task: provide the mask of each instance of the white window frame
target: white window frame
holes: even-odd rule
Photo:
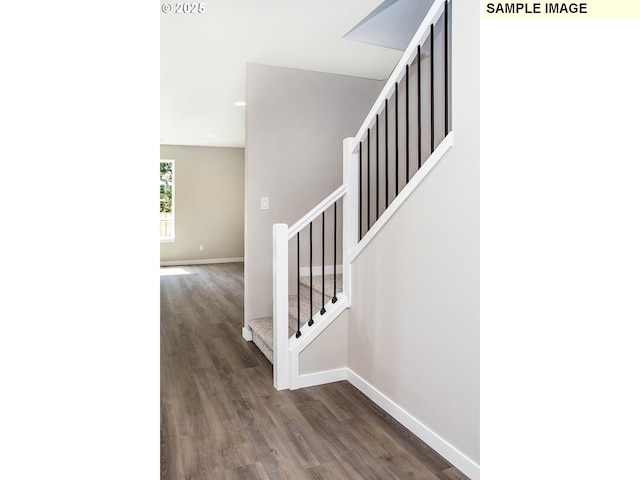
[[[175,230],[176,224],[175,205],[176,183],[175,179],[176,171],[176,164],[175,160],[171,159],[160,159],[160,163],[170,163],[173,165],[172,170],[172,181],[170,182],[172,193],[171,197],[172,201],[171,209],[173,214],[172,221],[173,225],[172,226],[171,236],[160,237],[160,243],[168,243],[175,242]],[[160,223],[164,220],[160,219]]]

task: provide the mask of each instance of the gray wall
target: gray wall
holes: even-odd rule
[[[160,243],[160,262],[186,262],[212,259],[217,260],[243,257],[244,225],[244,149],[162,145],[160,150],[162,159],[175,159],[175,191],[176,239],[174,243]],[[204,252],[199,250],[199,245],[204,245]]]
[[[256,64],[247,64],[247,95],[245,167],[246,171],[245,242],[245,325],[253,318],[272,315],[272,224],[277,223],[293,224],[326,196],[342,184],[342,143],[344,138],[354,136],[385,82],[380,81]],[[263,195],[270,197],[270,210],[260,210],[260,199]]]
[[[348,321],[348,310],[345,310],[311,343],[300,353],[299,360],[299,372],[301,375],[332,370],[347,367]]]
[[[369,245],[353,263],[353,290],[352,307],[349,312],[348,367],[474,461],[479,463],[479,129],[479,5],[469,0],[452,2],[454,23],[452,54],[453,109],[455,145]]]

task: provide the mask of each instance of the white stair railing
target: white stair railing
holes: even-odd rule
[[[415,34],[382,90],[355,137],[352,153],[356,153],[358,144],[366,137],[367,130],[375,123],[376,115],[381,113],[385,107],[385,99],[389,98],[393,95],[396,82],[400,82],[405,74],[405,69],[407,65],[411,64],[417,55],[418,47],[423,44],[430,35],[431,31],[431,26],[438,21],[445,11],[447,4],[447,0],[435,0],[433,4]]]
[[[351,263],[443,156],[454,145],[449,115],[450,85],[449,65],[449,0],[435,0],[433,4],[355,137],[345,139],[343,143],[343,184],[293,225],[273,224],[273,339],[274,385],[278,390],[298,387],[298,353],[343,310],[351,305]],[[337,219],[337,203],[342,199],[342,260],[343,292],[338,300],[335,293],[331,302],[337,306],[329,315],[324,315],[324,307],[316,314],[312,310],[307,325],[301,326],[299,313],[296,335],[289,337],[289,241],[296,238],[300,255],[299,234],[305,228],[313,229],[312,222],[322,216],[323,234],[323,281],[324,287],[324,226],[325,212],[333,206]],[[443,69],[443,138],[435,144],[435,111],[434,68],[435,25],[442,17]],[[422,96],[421,67],[428,57],[429,84],[430,150],[425,144],[424,151],[429,153],[422,158],[422,137],[427,135],[421,129]],[[398,164],[399,136],[399,86],[403,80],[406,104],[404,108],[406,177],[403,187],[399,190],[398,181],[401,172]],[[393,199],[389,192],[389,124],[395,129],[395,170]],[[375,142],[375,187],[374,220],[371,224],[371,154],[374,147],[369,143],[373,137]],[[417,77],[416,91],[410,95],[418,101],[413,105],[418,119],[411,118],[409,99],[410,94],[409,75],[412,64]],[[380,143],[384,143],[384,207],[380,214]],[[367,151],[366,220],[363,213],[364,168],[363,150]],[[410,149],[409,128],[415,120],[417,127],[417,148]],[[409,160],[416,163],[417,170],[409,177]],[[395,122],[390,122],[390,105],[395,105]],[[298,313],[300,310],[300,283],[298,279]],[[310,257],[309,265],[311,280],[313,276],[313,263]],[[310,256],[314,256],[311,244],[313,237],[310,232]],[[417,152],[410,160],[409,150]],[[429,49],[428,55],[423,52],[424,46]],[[309,298],[313,304],[313,288]],[[334,247],[334,266],[337,251]]]
[[[337,202],[342,200],[341,216],[342,230],[342,275],[343,291],[340,297],[347,300],[335,306],[342,310],[350,305],[351,280],[349,256],[357,241],[357,225],[354,216],[357,221],[358,197],[350,193],[358,190],[353,181],[357,182],[358,174],[357,156],[351,153],[354,138],[344,139],[343,152],[343,184],[323,200],[307,214],[290,227],[282,223],[273,225],[273,305],[274,385],[278,390],[290,388],[292,376],[296,376],[298,372],[291,371],[291,364],[297,365],[297,361],[292,362],[290,356],[292,352],[301,348],[301,343],[316,337],[303,334],[312,327],[305,328],[299,325],[295,337],[298,341],[294,345],[289,336],[289,242],[325,212],[333,207],[337,212]],[[322,322],[324,314],[314,314],[312,324]],[[341,312],[334,310],[325,318],[332,320]],[[331,302],[336,304],[338,299],[335,294]],[[333,248],[334,261],[337,254],[337,248]],[[313,266],[310,264],[310,275],[313,276]],[[334,242],[338,233],[334,230]]]

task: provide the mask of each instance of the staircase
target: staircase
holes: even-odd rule
[[[424,358],[433,363],[434,357],[404,350],[405,345],[418,349],[412,339],[406,344],[394,341],[402,335],[412,335],[402,315],[397,315],[373,292],[358,282],[367,277],[373,281],[390,270],[377,267],[382,261],[395,262],[395,246],[386,242],[395,235],[416,235],[412,238],[403,238],[399,245],[415,242],[410,252],[434,245],[421,234],[435,230],[406,228],[406,216],[393,225],[390,221],[421,184],[422,191],[439,182],[437,175],[431,185],[422,184],[442,159],[460,160],[475,142],[461,108],[457,107],[453,119],[453,85],[450,75],[467,73],[467,69],[453,68],[451,0],[434,0],[429,11],[357,133],[343,140],[343,177],[341,185],[303,216],[292,224],[274,223],[272,233],[272,316],[246,320],[242,333],[247,341],[253,341],[273,365],[273,384],[276,390],[293,390],[346,380],[420,438],[431,445],[456,466],[473,478],[479,478],[479,466],[462,452],[405,409],[406,391],[383,392],[379,385],[398,371],[402,383],[411,382],[413,389],[407,391],[421,400],[420,375],[412,366]],[[411,215],[420,214],[420,199],[457,201],[454,195],[421,197],[414,196],[409,209]],[[425,284],[413,285],[399,279],[397,290],[408,287],[419,295]],[[436,210],[425,208],[425,220],[417,219],[418,225],[428,221],[432,211],[446,212],[448,205],[438,204]],[[449,409],[448,398],[456,402],[459,391],[453,390],[436,405]],[[454,153],[454,119],[461,132],[461,147]],[[448,317],[417,319],[437,326],[444,325]],[[372,367],[364,377],[357,374],[364,361]],[[411,258],[405,253],[397,256],[404,266]],[[469,172],[446,169],[443,177],[447,183],[452,172]],[[413,335],[420,335],[438,330],[422,328]],[[447,289],[457,288],[449,276]],[[426,263],[417,255],[416,268]],[[419,307],[422,298],[408,300]],[[380,304],[385,310],[370,315]],[[430,251],[426,258],[434,258],[438,252]],[[460,332],[462,341],[467,341],[466,332]],[[401,299],[407,299],[407,292],[400,292]],[[470,23],[471,16],[457,30]],[[305,442],[304,435],[298,435],[299,442]],[[376,235],[384,229],[383,239]],[[462,100],[476,97],[461,95]],[[460,54],[458,62],[466,60]],[[446,250],[448,256],[456,251]]]
[[[308,346],[351,305],[351,266],[354,261],[452,146],[454,141],[451,117],[450,38],[450,0],[434,0],[433,4],[355,136],[343,140],[343,184],[292,225],[277,223],[273,225],[273,315],[249,320],[242,336],[256,344],[274,366],[274,385],[277,390],[294,389],[310,385],[307,378],[302,379],[299,360],[302,351]]]
[[[308,322],[312,315],[319,311],[324,307],[328,309],[333,297],[326,292],[333,292],[334,282],[334,274],[326,274],[324,282],[324,303],[322,299],[323,292],[321,275],[307,276],[300,277],[300,320],[301,324]],[[252,331],[253,341],[271,363],[273,363],[273,316],[252,319],[249,324]],[[289,296],[289,337],[294,337],[298,329],[298,296],[293,294]],[[343,292],[342,279],[342,274],[336,274],[335,278],[336,288],[339,293]]]

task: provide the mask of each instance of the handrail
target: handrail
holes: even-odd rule
[[[348,188],[347,184],[343,184],[323,200],[293,225],[289,228],[288,239],[291,240],[299,232],[316,218],[331,205],[341,198],[347,193]]]
[[[381,113],[384,109],[385,99],[390,98],[395,88],[395,83],[400,81],[404,76],[405,68],[417,53],[417,49],[426,39],[429,35],[431,24],[438,19],[444,11],[445,0],[435,0],[433,4],[392,73],[362,125],[355,138],[353,149],[350,153],[357,153],[361,142],[369,129],[375,122],[376,115]]]
[[[351,264],[372,238],[391,217],[453,144],[453,134],[450,128],[448,108],[449,95],[448,32],[448,0],[435,0],[433,4],[367,116],[356,137],[343,139],[343,183],[290,227],[285,224],[274,224],[273,229],[273,307],[274,339],[273,343],[274,385],[279,390],[298,386],[296,379],[299,375],[298,352],[291,351],[291,345],[307,345],[318,333],[317,322],[321,329],[343,310],[351,306]],[[438,22],[444,13],[444,124],[445,138],[435,147],[434,89],[434,23]],[[421,100],[421,49],[429,39],[429,48],[431,151],[423,161],[422,155]],[[406,182],[400,189],[399,180],[401,174],[399,162],[398,99],[399,82],[406,77]],[[417,60],[417,128],[420,133],[417,138],[417,157],[409,154],[410,136],[409,76],[411,64]],[[291,254],[289,242],[295,239],[297,264],[291,271],[297,271],[297,319],[297,330],[294,337],[289,337],[289,258]],[[325,271],[326,267],[325,244],[325,212],[333,217],[333,297],[325,291]],[[308,295],[305,299],[304,320],[300,307],[303,299],[300,292],[300,233],[307,228],[309,274]],[[395,197],[391,198],[389,164],[389,102],[395,96]],[[338,201],[341,201],[343,292],[337,293],[338,217]],[[320,260],[321,278],[314,277],[314,247],[318,248],[318,239],[321,246]],[[362,146],[366,147],[366,212],[363,212],[363,150]],[[384,208],[380,204],[380,161],[384,161]],[[370,143],[372,131],[375,136],[375,166],[371,166],[372,147]],[[371,191],[375,189],[375,213],[371,209]],[[417,163],[417,170],[410,178],[410,162]],[[321,291],[314,292],[314,279],[321,282]],[[372,167],[375,175],[375,188],[370,185]],[[322,218],[322,225],[313,226],[318,217]],[[381,134],[385,140],[381,156]],[[385,130],[380,131],[382,118]],[[319,226],[322,234],[316,233]],[[308,318],[306,310],[308,300]]]

